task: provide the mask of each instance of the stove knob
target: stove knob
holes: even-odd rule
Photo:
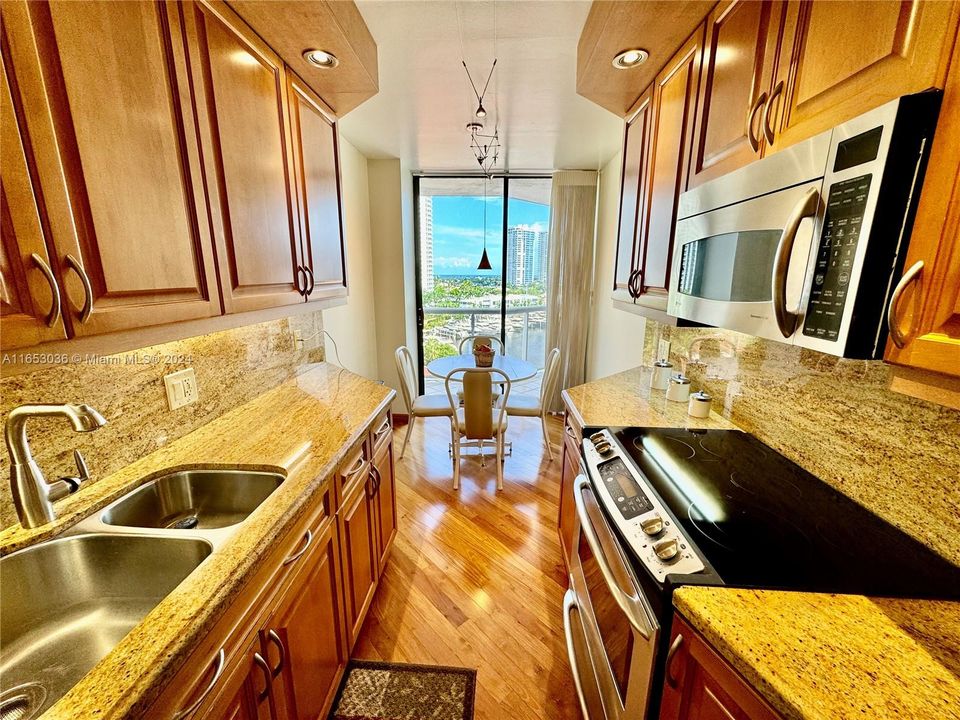
[[[658,514],[655,514],[641,521],[641,528],[646,535],[653,537],[661,533],[664,525],[663,520]]]
[[[679,552],[679,542],[675,539],[671,538],[655,543],[653,546],[654,551],[660,560],[667,562],[676,558]]]
[[[601,442],[595,446],[597,451],[603,456],[609,455],[612,451],[612,448],[610,444],[606,442]]]
[[[602,443],[606,443],[606,438],[603,432],[601,431],[591,435],[590,438],[591,442],[596,446]]]

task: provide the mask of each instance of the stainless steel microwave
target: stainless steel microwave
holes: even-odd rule
[[[933,91],[899,98],[825,132],[695,188],[680,196],[667,311],[678,318],[777,340],[844,357],[877,358],[883,355],[888,331],[887,309],[901,274],[942,95]]]

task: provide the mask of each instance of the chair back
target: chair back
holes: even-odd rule
[[[414,400],[418,396],[416,372],[411,352],[406,346],[399,346],[395,352],[395,360],[400,383],[401,394],[408,414],[412,413]]]
[[[511,381],[505,372],[496,368],[485,368],[467,367],[453,370],[446,376],[445,383],[446,390],[451,407],[455,416],[458,409],[454,394],[451,389],[451,383],[456,381],[453,376],[462,373],[464,427],[461,433],[469,439],[491,439],[495,437],[494,428],[500,426],[503,422],[506,410],[506,401],[509,396]],[[493,406],[493,386],[495,382],[503,385],[503,402]],[[494,413],[498,415],[494,421]]]
[[[560,352],[558,348],[553,348],[548,355],[542,380],[540,394],[540,406],[546,411],[551,400],[556,392],[556,386],[559,380],[560,360]]]
[[[462,339],[459,344],[458,353],[462,355],[467,353],[468,351],[472,353],[478,347],[482,345],[490,346],[496,353],[498,350],[501,355],[505,354],[504,346],[502,342],[499,338],[491,336],[473,335],[475,336],[468,336]]]

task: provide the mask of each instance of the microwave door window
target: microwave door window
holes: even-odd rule
[[[680,266],[678,289],[680,293],[704,299],[726,302],[770,302],[772,298],[772,272],[775,254],[782,233],[781,229],[772,229],[724,233],[698,239],[683,245]]]

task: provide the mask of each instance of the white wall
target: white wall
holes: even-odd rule
[[[323,311],[323,326],[335,339],[343,366],[356,373],[372,379],[379,379],[379,362],[376,337],[373,256],[372,250],[367,160],[354,146],[341,137],[340,144],[341,182],[342,186],[345,240],[347,257],[348,304]],[[328,339],[326,347],[328,361],[336,361],[333,348]]]
[[[619,216],[621,154],[617,153],[601,170],[599,184],[598,217],[595,256],[594,294],[591,311],[592,315],[588,341],[586,377],[589,381],[635,367],[641,363],[646,319],[626,311],[616,309],[611,298]]]

